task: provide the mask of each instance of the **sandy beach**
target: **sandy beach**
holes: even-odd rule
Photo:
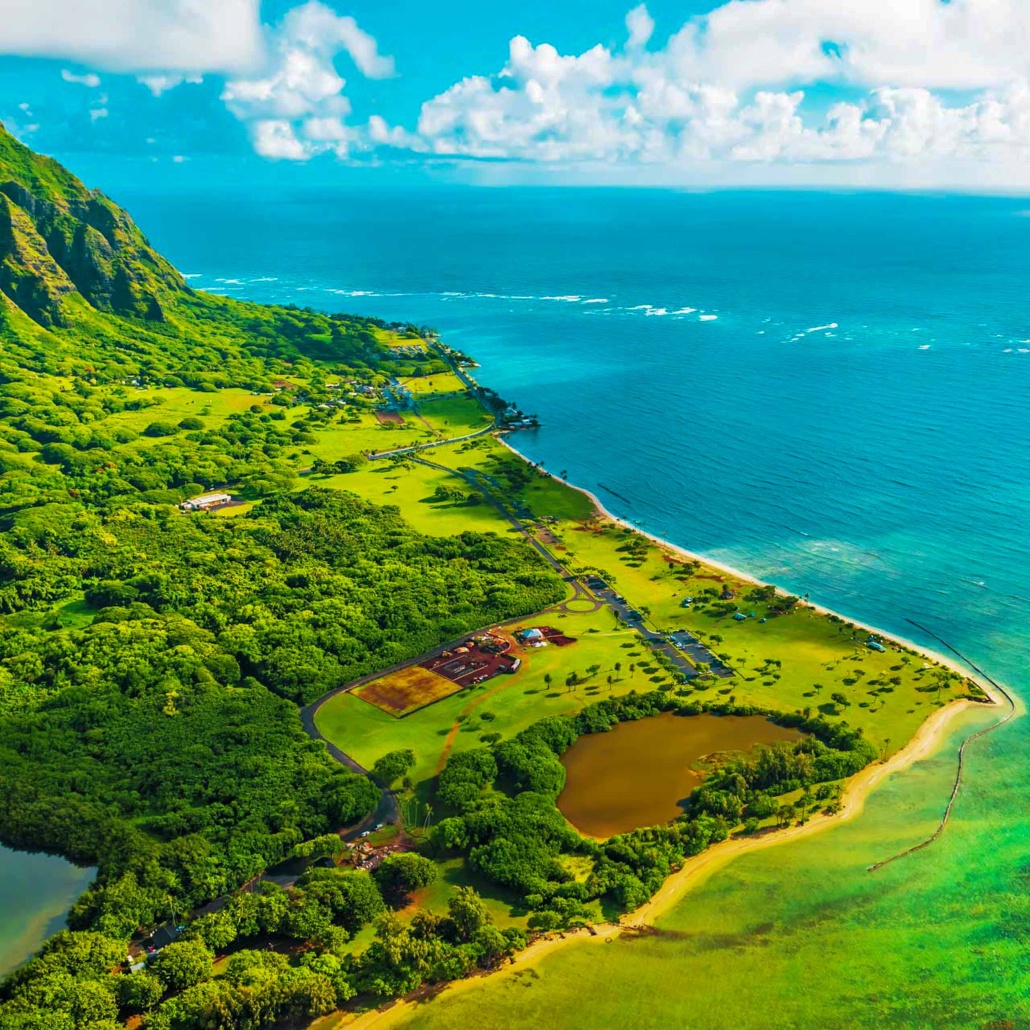
[[[603,944],[624,933],[652,925],[691,890],[739,856],[819,834],[856,818],[863,810],[870,794],[891,776],[934,754],[945,742],[956,717],[966,711],[985,708],[984,704],[961,698],[933,712],[919,727],[911,739],[885,762],[869,765],[846,782],[841,811],[835,815],[817,814],[803,824],[749,836],[734,837],[713,846],[698,855],[687,859],[648,902],[616,923],[596,924],[592,929],[553,934],[537,939],[503,969],[451,983],[432,993],[450,995],[475,989],[483,977],[508,978],[532,967],[560,948]],[[976,682],[996,707],[1009,700],[1018,714],[1025,708],[1015,697],[1001,697],[995,687],[954,658],[819,605],[802,602],[814,610],[843,619],[868,632],[896,642]],[[320,1030],[330,1030],[337,1027],[389,1027],[401,1024],[426,1003],[426,996],[418,996],[358,1015],[337,1015],[317,1024]],[[743,582],[766,585],[753,575],[682,548],[611,514],[593,492],[565,483],[590,498],[600,516],[643,535],[668,552],[696,561]],[[529,460],[501,436],[500,441],[522,460]],[[553,479],[566,482],[547,471]]]

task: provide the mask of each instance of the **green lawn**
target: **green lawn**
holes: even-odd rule
[[[511,526],[490,503],[471,506],[449,502],[434,502],[431,497],[438,486],[451,488],[458,486],[468,492],[469,488],[447,473],[411,462],[396,464],[385,461],[376,461],[356,472],[328,477],[306,477],[304,482],[353,492],[377,504],[394,504],[401,508],[406,520],[421,532],[441,536],[452,536],[468,530],[504,533],[514,532]],[[436,450],[431,453],[435,461]]]
[[[489,426],[493,421],[476,400],[463,396],[446,396],[423,401],[418,406],[420,414],[445,438],[461,436]]]
[[[268,404],[269,396],[259,396],[247,390],[231,388],[210,392],[203,392],[184,387],[141,389],[125,386],[128,397],[133,400],[159,400],[158,404],[135,411],[118,412],[107,416],[103,421],[103,426],[112,428],[125,427],[139,433],[154,421],[177,423],[186,417],[198,417],[211,427],[219,424],[231,414],[245,411],[253,405],[263,407]]]
[[[417,398],[424,396],[443,394],[466,394],[466,388],[462,382],[454,373],[447,372],[426,376],[409,378],[402,380],[402,384]]]
[[[432,433],[417,419],[408,412],[403,425],[381,425],[372,413],[361,413],[357,422],[334,422],[329,426],[315,431],[317,442],[303,445],[308,459],[307,464],[316,457],[331,461],[354,454],[384,451],[407,447],[434,439]],[[292,420],[296,420],[297,416],[291,411]]]

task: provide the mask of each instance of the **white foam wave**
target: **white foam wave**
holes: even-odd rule
[[[647,316],[663,316],[668,314],[668,310],[663,307],[659,307],[655,308],[651,308],[645,312]]]
[[[698,317],[700,321],[713,321],[718,319],[718,315],[714,314],[702,314]]]
[[[919,346],[918,350],[927,350],[931,349],[931,345],[929,344],[924,344]]]
[[[202,273],[181,273],[182,277],[187,280],[202,277]]]
[[[242,280],[235,278],[216,277],[216,282],[222,283],[228,285],[233,285],[242,286],[243,282]]]
[[[610,301],[606,298],[587,298],[581,302],[585,305],[608,304]]]
[[[675,315],[684,315],[691,314],[697,311],[697,309],[693,307],[683,307],[672,312]]]
[[[539,300],[549,301],[553,301],[573,303],[579,303],[584,299],[579,295],[549,295],[540,297]]]
[[[832,330],[839,328],[839,323],[833,322],[828,324],[808,328],[805,332],[808,333],[812,333],[821,331]]]

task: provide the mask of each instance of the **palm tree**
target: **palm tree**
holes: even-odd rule
[[[621,662],[614,662],[614,670],[617,677],[621,670]]]
[[[552,676],[550,672],[545,673],[543,678],[546,688],[550,689],[552,682]]]

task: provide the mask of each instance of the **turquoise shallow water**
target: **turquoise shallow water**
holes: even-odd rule
[[[525,453],[598,493],[612,510],[684,546],[722,559],[862,619],[918,639],[907,617],[926,625],[1023,693],[1030,627],[1030,455],[1025,430],[1030,370],[1030,220],[1025,201],[1001,198],[753,193],[424,189],[388,192],[210,196],[119,196],[196,286],[258,299],[343,309],[432,324],[482,362],[481,380],[540,416],[543,427],[516,440]],[[759,959],[716,963],[713,950],[666,944],[675,977],[718,977],[725,1024],[689,1006],[664,1010],[667,1018],[704,1025],[764,1025],[754,1006],[767,996],[802,1025],[984,1025],[992,1019],[1028,1019],[1017,999],[1025,996],[1028,720],[1022,718],[972,749],[968,784],[944,842],[871,885],[864,868],[885,842],[912,838],[942,805],[955,749],[894,782],[854,827],[734,865],[675,915],[679,928],[712,920],[746,929],[748,916],[726,898],[756,897],[777,913]]]

